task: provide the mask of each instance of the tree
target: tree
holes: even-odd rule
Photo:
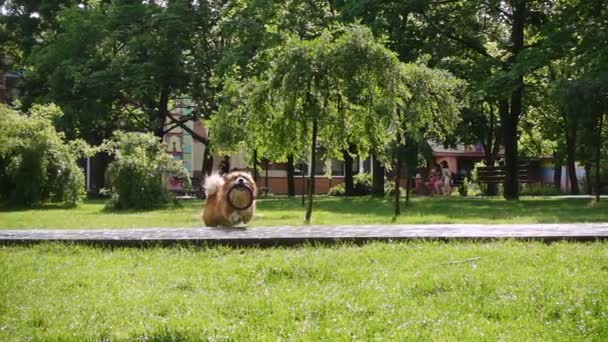
[[[458,99],[458,91],[463,88],[464,82],[456,78],[447,71],[430,68],[422,64],[403,64],[399,74],[398,105],[392,119],[394,133],[396,174],[395,181],[395,201],[394,212],[396,217],[400,214],[399,195],[399,181],[401,164],[403,160],[409,160],[408,175],[413,163],[412,160],[417,160],[418,146],[422,140],[427,139],[443,140],[455,130],[460,121],[460,103]],[[403,156],[403,152],[409,152],[410,155]]]
[[[506,175],[504,197],[510,199],[517,199],[519,187],[517,178],[519,123],[527,108],[524,100],[526,77],[536,70],[545,65],[563,51],[546,31],[561,19],[551,10],[554,4],[541,1],[497,1],[492,0],[479,2],[461,1],[418,1],[416,6],[411,6],[408,14],[424,23],[417,34],[433,41],[425,48],[432,49],[435,62],[440,64],[459,56],[468,56],[478,64],[482,61],[491,67],[480,70],[492,70],[491,77],[486,79],[484,88],[501,90],[487,93],[493,97],[491,103],[499,102],[497,105],[502,133],[502,143],[505,149]]]
[[[42,100],[57,99],[60,105],[74,112],[73,118],[80,122],[90,122],[88,115],[100,115],[108,123],[120,121],[114,116],[119,116],[121,121],[142,130],[150,131],[160,138],[166,131],[165,124],[169,122],[186,130],[197,140],[206,143],[206,138],[198,135],[185,125],[187,121],[199,118],[200,114],[196,110],[191,116],[178,120],[169,114],[175,106],[184,106],[184,97],[193,98],[189,93],[195,94],[194,100],[204,98],[202,88],[209,84],[210,72],[199,63],[194,63],[193,49],[200,48],[200,35],[192,35],[196,28],[202,31],[209,28],[201,28],[199,11],[207,13],[208,8],[203,5],[196,7],[187,1],[175,0],[160,4],[153,2],[133,3],[128,1],[102,2],[89,7],[71,7],[59,12],[59,26],[57,32],[49,34],[42,47],[33,54],[32,60],[40,81],[49,88],[43,93]],[[89,130],[97,131],[93,125]],[[78,126],[70,128],[78,131]],[[95,124],[100,120],[92,120]]]
[[[267,55],[273,62],[265,72],[238,85],[227,87],[232,81],[226,80],[223,93],[227,96],[220,109],[225,108],[224,115],[218,115],[214,118],[212,128],[218,143],[232,145],[243,143],[226,127],[243,125],[248,145],[253,146],[262,154],[281,161],[289,155],[302,155],[309,152],[313,171],[315,168],[317,145],[321,143],[329,156],[337,156],[351,144],[356,144],[359,153],[363,154],[386,145],[390,138],[386,130],[394,107],[394,78],[398,71],[398,62],[395,56],[374,39],[369,30],[360,26],[349,26],[327,31],[317,38],[308,41],[291,36],[283,46],[272,49]],[[310,222],[312,211],[312,196],[314,192],[314,172],[311,172],[308,193],[308,206],[305,221]],[[230,104],[234,98],[246,99],[239,105]],[[244,92],[235,96],[229,93]],[[353,58],[357,58],[358,63],[352,63]]]
[[[25,69],[29,66],[27,61],[33,50],[37,47],[41,45],[42,37],[57,30],[58,24],[58,12],[65,7],[74,6],[78,5],[78,1],[68,0],[52,0],[42,1],[38,0],[34,1],[28,0],[0,0],[0,57],[0,71],[14,69]]]

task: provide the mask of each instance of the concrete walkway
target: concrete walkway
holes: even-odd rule
[[[333,226],[292,226],[233,228],[153,228],[127,229],[53,230],[49,229],[27,230],[0,230],[0,244],[37,243],[47,241],[59,241],[106,245],[127,245],[142,246],[159,244],[166,245],[183,243],[188,244],[217,244],[251,246],[293,245],[308,242],[313,243],[318,242],[327,243],[345,241],[353,242],[410,240],[423,239],[460,240],[516,239],[548,241],[564,240],[587,241],[608,239],[608,223],[570,223],[566,224],[442,224],[420,225],[355,225]]]

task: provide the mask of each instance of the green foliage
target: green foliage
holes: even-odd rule
[[[44,34],[44,44],[32,53],[29,60],[33,65],[31,78],[38,91],[30,91],[37,101],[53,101],[61,106],[66,114],[58,123],[70,137],[81,137],[92,143],[98,144],[110,136],[114,130],[144,130],[154,132],[159,137],[163,132],[164,126],[170,119],[169,113],[177,106],[190,106],[192,102],[201,103],[181,119],[200,119],[204,114],[209,115],[215,93],[210,83],[212,65],[218,57],[212,43],[216,37],[210,31],[214,21],[210,16],[215,9],[209,4],[194,6],[189,1],[177,0],[160,3],[152,1],[137,2],[123,1],[96,2],[81,8],[75,5],[62,7],[56,16],[57,29]],[[199,136],[192,134],[195,139],[204,140]],[[178,125],[185,126],[185,122],[178,121]]]
[[[353,196],[365,196],[371,194],[372,183],[372,179],[371,174],[367,173],[359,173],[353,176],[353,183],[354,189]],[[345,184],[341,183],[332,187],[328,192],[328,195],[333,196],[345,196]]]
[[[395,184],[393,180],[385,180],[385,187],[384,185],[385,193],[385,197],[389,198],[393,198],[395,191]],[[400,197],[402,197],[406,195],[406,189],[400,187]]]
[[[234,148],[241,142],[274,160],[281,161],[288,155],[303,156],[310,150],[310,140],[312,121],[316,120],[319,126],[318,139],[331,157],[341,157],[341,153],[350,143],[356,145],[362,154],[366,154],[373,148],[382,149],[391,138],[385,128],[389,125],[395,99],[390,93],[395,86],[398,63],[395,56],[371,35],[370,31],[364,27],[355,25],[332,30],[326,30],[318,37],[312,40],[304,40],[290,36],[283,45],[266,51],[263,56],[272,62],[260,75],[243,80],[235,75],[229,75],[224,81],[225,86],[221,94],[221,107],[210,123],[213,141],[224,148]],[[354,57],[359,63],[351,63]]]
[[[458,190],[460,196],[464,197],[468,196],[469,188],[469,183],[468,179],[465,178],[462,183],[462,184],[459,185]]]
[[[369,195],[371,194],[372,184],[372,177],[370,173],[359,173],[353,176],[354,195],[360,196]]]
[[[400,80],[398,91],[399,106],[396,112],[394,121],[401,132],[401,143],[405,143],[405,140],[410,139],[417,142],[423,139],[430,139],[443,140],[451,135],[461,121],[460,112],[461,105],[458,94],[466,86],[466,82],[457,78],[446,70],[434,69],[419,63],[401,64]]]
[[[162,143],[154,135],[131,132],[125,133],[119,131],[114,134],[111,140],[105,142],[102,148],[112,155],[114,159],[108,169],[112,186],[112,198],[108,206],[117,209],[127,209],[131,208],[146,209],[160,206],[169,202],[170,197],[163,178],[170,176],[177,176],[184,180],[185,186],[190,186],[189,174],[180,161],[173,160],[170,155],[166,153],[166,145]]]
[[[62,115],[58,107],[53,105],[41,106],[34,106],[28,114],[17,112],[4,105],[0,104],[0,199],[5,200],[15,205],[31,205],[47,202],[63,203],[73,205],[82,199],[85,193],[84,174],[75,162],[79,152],[72,147],[79,145],[82,152],[84,145],[80,143],[70,144],[65,141],[63,135],[57,132],[53,126],[53,121]]]
[[[527,183],[522,185],[520,192],[521,196],[556,196],[561,194],[560,190],[553,185],[547,184],[536,184],[532,183],[532,184]]]
[[[345,196],[345,187],[344,183],[342,183],[331,187],[328,192],[327,194],[330,196]]]

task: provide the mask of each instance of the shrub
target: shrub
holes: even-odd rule
[[[353,176],[353,185],[354,189],[353,196],[363,196],[371,194],[372,182],[372,176],[368,173],[360,173]],[[334,196],[345,196],[345,186],[343,182],[330,188],[327,195]]]
[[[190,185],[190,180],[188,172],[183,166],[181,161],[174,160],[165,152],[166,148],[165,144],[161,142],[152,134],[116,132],[112,138],[104,143],[103,148],[115,158],[108,167],[108,172],[112,188],[110,192],[112,197],[108,206],[115,209],[127,209],[131,208],[144,209],[157,207],[170,202],[170,196],[163,181],[163,176],[173,175],[183,178],[186,187]]]
[[[384,191],[385,189],[385,196],[388,197],[392,198],[394,196],[395,190],[395,182],[391,180],[385,180]],[[402,188],[400,188],[400,196],[405,196],[406,194],[406,189]]]
[[[66,143],[63,134],[56,131],[52,122],[63,114],[56,105],[34,105],[27,115],[13,110],[5,105],[0,104],[0,198],[14,205],[24,205],[29,206],[45,202],[63,203],[73,205],[82,199],[85,194],[84,172],[78,167],[76,160],[80,152],[78,148],[85,145],[81,142]]]
[[[469,183],[468,179],[465,178],[462,183],[463,184],[459,185],[458,189],[460,196],[466,197],[468,195],[469,189]]]
[[[328,192],[328,195],[331,196],[344,196],[345,194],[345,187],[343,183],[331,187]]]
[[[372,184],[372,177],[370,173],[360,173],[353,176],[354,190],[354,195],[358,196],[362,196],[371,194]]]

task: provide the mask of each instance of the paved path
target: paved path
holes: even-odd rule
[[[254,245],[292,245],[307,242],[336,242],[340,241],[363,242],[375,240],[389,241],[398,240],[431,239],[452,240],[518,239],[547,241],[566,240],[585,241],[603,239],[608,239],[608,223],[576,223],[572,224],[437,224],[427,225],[366,225],[332,226],[300,226],[233,228],[164,228],[68,230],[0,230],[0,244],[31,243],[47,241],[62,241],[110,245],[144,245],[185,243],[202,244]]]

